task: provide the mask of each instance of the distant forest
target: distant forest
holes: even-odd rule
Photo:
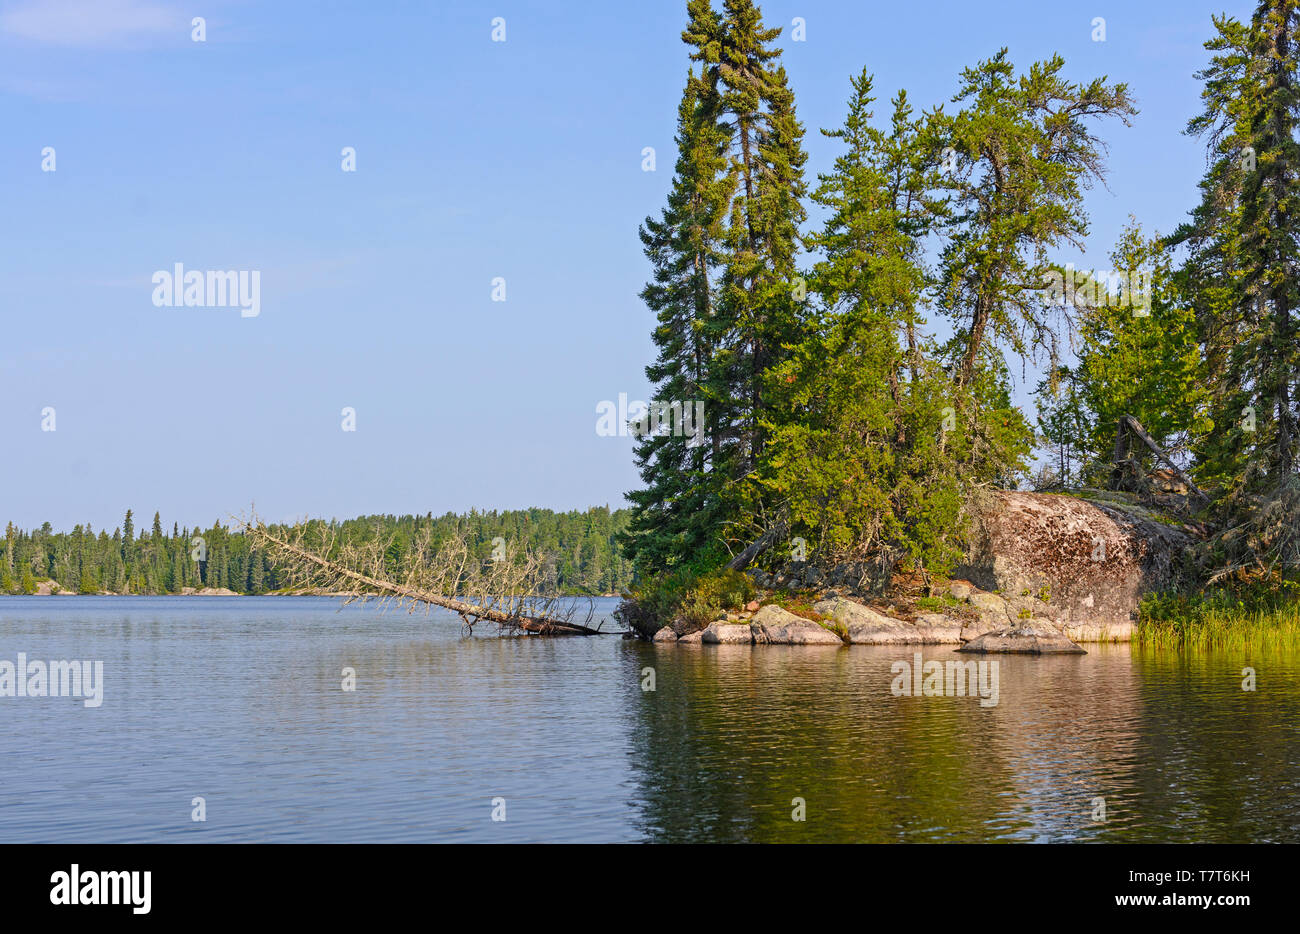
[[[77,524],[70,532],[55,532],[49,523],[29,532],[7,524],[0,561],[0,593],[37,594],[41,581],[54,580],[61,590],[84,594],[102,593],[168,594],[205,587],[226,588],[242,594],[272,593],[288,585],[276,565],[263,551],[252,548],[244,535],[218,522],[206,530],[175,525],[165,531],[160,515],[155,512],[150,529],[137,532],[135,514],[128,509],[121,526],[110,533]],[[331,523],[342,541],[356,543],[385,540],[391,572],[400,576],[411,559],[411,542],[416,534],[431,527],[434,540],[460,534],[486,562],[492,559],[495,539],[526,543],[528,549],[544,557],[549,585],[561,594],[617,593],[631,583],[632,564],[621,557],[614,540],[626,527],[628,511],[596,507],[583,511],[557,512],[541,509],[416,516],[375,515]]]

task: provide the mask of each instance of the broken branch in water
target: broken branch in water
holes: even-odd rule
[[[238,524],[256,545],[269,553],[288,578],[303,587],[348,594],[348,602],[376,599],[406,606],[411,612],[419,605],[444,607],[458,614],[470,630],[480,619],[495,623],[502,632],[525,632],[543,635],[597,635],[603,632],[572,621],[577,609],[576,599],[561,607],[562,597],[543,594],[542,562],[536,555],[504,543],[486,563],[474,557],[463,533],[435,543],[428,529],[419,530],[410,544],[404,580],[393,579],[393,569],[400,566],[389,558],[394,541],[343,542],[333,525],[320,521],[301,522],[274,532],[254,516]],[[594,614],[588,601],[587,623]]]

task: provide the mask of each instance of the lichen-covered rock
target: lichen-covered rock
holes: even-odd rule
[[[917,615],[915,626],[921,638],[921,644],[955,644],[961,641],[960,635],[963,628],[961,622],[943,614],[935,613],[923,613]]]
[[[656,632],[653,637],[652,641],[658,643],[672,642],[675,643],[678,639],[677,633],[670,627],[665,626]]]
[[[977,610],[982,617],[990,617],[994,619],[1009,620],[1008,607],[1007,601],[997,594],[975,591],[968,595],[967,602]]]
[[[813,606],[814,611],[839,623],[849,626],[855,623],[876,624],[901,623],[870,608],[845,598],[836,596],[821,600]]]
[[[753,644],[754,638],[750,623],[736,623],[714,622],[703,630],[701,641],[706,644]]]
[[[855,644],[916,644],[919,636],[914,627],[904,621],[891,618],[840,596],[815,603],[814,610],[844,626],[850,643]]]
[[[965,580],[951,580],[939,585],[933,589],[936,595],[946,594],[958,600],[964,600],[974,592],[974,586]]]
[[[1081,623],[1065,624],[1062,628],[1063,634],[1075,642],[1127,642],[1132,641],[1135,625],[1131,622],[1123,623]]]
[[[698,630],[681,636],[677,641],[677,645],[686,644],[700,644],[703,640],[704,630]]]
[[[981,653],[1065,654],[1086,654],[1086,650],[1076,644],[1045,620],[1032,620],[1021,626],[987,633],[959,647],[958,652]]]
[[[1021,594],[1007,598],[1008,613],[1013,621],[1019,619],[1037,617],[1052,619],[1058,618],[1061,614],[1060,610],[1035,596]]]
[[[836,621],[844,626],[850,643],[864,645],[908,645],[931,644],[957,640],[948,633],[933,631],[935,627],[917,625],[885,615],[849,600],[838,597],[821,601],[813,606],[815,611]]]
[[[965,621],[961,628],[958,641],[965,643],[985,634],[1005,628],[1005,624],[996,624],[987,620],[982,619],[971,621]]]
[[[974,505],[971,542],[965,561],[954,573],[987,590],[1000,590],[1005,594],[1047,594],[1055,617],[1064,626],[1108,627],[1116,634],[1131,622],[1142,594],[1174,586],[1180,555],[1195,541],[1190,533],[1121,507],[1064,495],[995,491]]]
[[[774,605],[770,605],[761,608],[753,617],[754,641],[758,643],[793,645],[842,645],[843,641],[839,636],[813,621],[800,617]]]

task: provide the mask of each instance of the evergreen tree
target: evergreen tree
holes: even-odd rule
[[[1067,244],[1080,247],[1088,226],[1082,203],[1082,188],[1103,177],[1100,143],[1087,121],[1114,115],[1126,122],[1135,111],[1124,84],[1107,86],[1102,78],[1085,85],[1070,83],[1060,75],[1065,63],[1060,56],[1033,65],[1027,74],[1017,76],[1004,48],[993,58],[963,71],[961,88],[953,101],[964,105],[955,115],[937,111],[932,118],[933,146],[943,154],[949,240],[943,252],[938,306],[954,321],[960,339],[954,345],[957,387],[966,391],[977,383],[986,346],[1004,344],[1021,356],[1045,348],[1056,366],[1059,337],[1042,292],[1050,269],[1047,251]],[[967,412],[973,424],[977,413]]]
[[[719,311],[726,332],[715,359],[714,392],[725,404],[717,427],[721,434],[720,465],[732,481],[750,475],[762,452],[767,424],[783,418],[763,396],[768,370],[782,361],[785,348],[801,336],[799,275],[795,263],[799,242],[799,226],[807,216],[801,200],[807,191],[801,170],[807,158],[802,149],[803,130],[795,116],[794,99],[779,59],[781,50],[772,46],[781,30],[764,28],[759,11],[750,0],[726,0],[717,58],[724,118],[732,130],[731,161],[737,184],[726,231],[727,261],[722,271]],[[758,510],[755,502],[737,501],[724,521],[731,524]],[[748,488],[740,484],[732,489],[744,493]]]
[[[1141,295],[1134,289],[1111,290],[1107,282],[1084,283],[1075,295],[1082,345],[1077,367],[1064,371],[1063,395],[1048,406],[1048,423],[1067,433],[1072,430],[1080,454],[1089,460],[1092,479],[1100,484],[1107,481],[1120,417],[1134,415],[1158,444],[1174,456],[1188,455],[1192,438],[1206,429],[1205,374],[1199,351],[1195,312],[1178,289],[1169,259],[1158,239],[1145,238],[1135,221],[1126,229],[1111,255],[1112,268],[1126,283],[1147,282],[1147,294]],[[1076,400],[1080,409],[1072,429],[1072,404]],[[1049,384],[1042,389],[1050,395],[1056,387]]]
[[[1229,496],[1292,485],[1300,462],[1300,348],[1296,311],[1300,300],[1300,177],[1295,168],[1300,162],[1295,134],[1300,95],[1297,73],[1296,29],[1300,11],[1298,0],[1262,0],[1248,25],[1226,17],[1214,19],[1217,35],[1205,46],[1216,54],[1202,73],[1204,111],[1188,123],[1188,133],[1207,136],[1213,162],[1201,185],[1203,201],[1173,239],[1192,247],[1185,274],[1198,311],[1210,385],[1214,430],[1204,437],[1206,472],[1227,487]]]
[[[723,560],[728,539],[745,540],[759,488],[737,481],[753,477],[769,423],[781,420],[763,394],[769,372],[800,334],[796,257],[804,208],[802,132],[775,41],[781,30],[765,28],[753,0],[726,0],[721,16],[707,0],[690,0],[684,38],[700,71],[692,70],[678,114],[678,163],[669,205],[658,222],[646,221],[642,235],[655,277],[642,296],[658,318],[655,336],[660,355],[647,371],[660,402],[705,402],[704,443],[687,445],[679,438],[643,438],[635,455],[647,488],[629,494],[635,512],[624,547],[642,572],[657,572],[689,562],[705,568]]]
[[[871,126],[872,79],[865,71],[854,78],[845,126],[822,133],[843,142],[847,150],[836,159],[832,173],[821,175],[813,199],[830,211],[824,230],[812,240],[826,257],[813,269],[812,281],[820,306],[791,356],[773,371],[772,388],[788,418],[771,424],[772,439],[764,457],[763,482],[773,498],[788,509],[794,532],[810,541],[812,557],[829,561],[870,555],[877,585],[886,584],[900,558],[922,567],[947,568],[954,556],[952,533],[961,501],[949,450],[941,445],[943,401],[949,392],[945,374],[926,360],[917,336],[918,303],[926,282],[918,242],[927,230],[924,210],[927,163],[905,93],[896,97],[888,134]]]
[[[727,130],[720,122],[719,96],[706,68],[700,77],[691,70],[679,109],[677,139],[679,151],[672,191],[660,219],[647,218],[640,235],[655,273],[640,295],[658,319],[653,338],[659,349],[657,360],[646,369],[657,403],[679,403],[681,415],[695,419],[695,401],[703,402],[705,424],[690,426],[698,434],[693,438],[649,431],[637,442],[635,459],[646,487],[626,494],[634,510],[622,547],[647,572],[661,571],[716,548],[721,472],[712,470],[720,446],[717,415],[725,401],[707,376],[720,337],[715,316],[716,291],[712,276],[719,265],[723,220],[734,186],[726,161]],[[707,4],[694,4],[697,17],[712,13]]]
[[[642,235],[655,277],[642,295],[657,317],[658,360],[647,370],[661,402],[680,392],[705,403],[705,443],[687,446],[678,438],[647,438],[638,446],[637,461],[647,488],[629,494],[635,511],[624,547],[641,572],[654,573],[689,563],[701,568],[720,564],[730,543],[746,541],[755,530],[753,517],[763,513],[762,487],[754,482],[769,426],[785,420],[765,394],[770,374],[801,336],[801,287],[796,264],[804,198],[802,130],[775,42],[781,30],[766,28],[752,0],[725,0],[721,16],[707,0],[690,0],[684,38],[700,71],[692,70],[678,115],[679,156],[672,194],[660,221],[646,223]]]

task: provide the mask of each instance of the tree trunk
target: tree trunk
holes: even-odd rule
[[[598,635],[603,633],[578,624],[542,616],[512,615],[501,611],[437,594],[429,593],[359,573],[274,536],[264,526],[251,524],[246,527],[250,534],[263,540],[270,548],[284,553],[384,594],[438,606],[451,610],[466,620],[473,617],[543,635]]]

